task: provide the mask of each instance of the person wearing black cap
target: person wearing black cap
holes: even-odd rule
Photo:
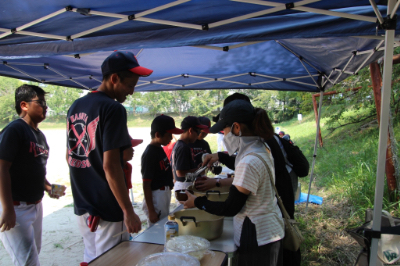
[[[147,217],[148,226],[152,225],[169,214],[169,210],[171,198],[171,189],[174,187],[172,171],[169,160],[166,154],[161,146],[168,145],[172,139],[172,134],[182,134],[183,130],[176,128],[174,119],[172,117],[165,115],[160,115],[153,120],[151,126],[151,141],[142,155],[141,162],[142,167],[141,170],[143,181],[143,186],[144,196],[142,208]]]
[[[265,110],[253,107],[249,102],[242,100],[234,100],[225,106],[221,111],[218,122],[209,129],[213,133],[223,130],[225,136],[224,141],[230,156],[237,152],[235,163],[235,176],[226,202],[213,202],[204,197],[196,197],[187,191],[188,199],[184,204],[184,208],[191,208],[196,207],[212,214],[223,216],[234,216],[234,240],[238,248],[238,265],[282,265],[282,252],[281,243],[284,236],[284,225],[281,212],[277,204],[277,200],[270,179],[276,180],[273,173],[274,165],[273,158],[268,146],[264,143],[264,139],[270,139],[273,135],[273,128],[267,121],[268,116]],[[254,154],[261,155],[261,159]]]
[[[285,158],[286,154],[280,141],[278,135],[274,134],[272,138],[264,140],[270,148],[274,161],[274,165],[276,181],[275,185],[284,205],[286,210],[291,218],[294,219],[294,213],[295,209],[294,205],[295,197],[293,191],[292,178],[290,174],[291,170],[290,166],[286,164],[286,160]],[[204,160],[204,165],[208,164],[210,167],[216,160],[227,166],[228,168],[235,169],[235,157],[225,153],[219,152],[218,153],[207,155]],[[301,254],[300,249],[296,252],[285,249],[283,251],[283,266],[299,266],[301,263]],[[207,190],[215,186],[217,181],[213,179],[199,180],[196,189],[203,190]],[[233,101],[239,99],[244,100],[250,103],[249,97],[243,94],[236,93],[227,97],[224,101],[224,106]],[[231,185],[232,180],[228,178],[219,180],[221,186],[227,186]],[[272,129],[272,124],[267,116],[266,124],[267,122]],[[219,114],[216,118],[218,122]]]
[[[127,96],[133,93],[139,77],[149,76],[153,71],[139,65],[135,56],[130,52],[116,51],[106,58],[101,67],[103,78],[102,82],[98,89],[75,101],[70,108],[67,115],[67,159],[69,166],[72,190],[74,201],[74,211],[77,216],[78,226],[83,238],[85,247],[84,254],[84,261],[89,262],[123,240],[129,240],[129,233],[136,233],[142,228],[140,219],[133,209],[126,185],[123,171],[122,158],[123,150],[131,146],[131,139],[128,133],[127,124],[127,116],[125,108],[120,104],[124,102]],[[112,237],[120,232],[119,237]]]
[[[195,165],[199,167],[202,163],[202,158],[203,154],[211,154],[211,150],[208,142],[204,139],[208,134],[208,133],[203,130],[201,130],[201,132],[198,137],[194,143],[189,144],[190,147],[193,148],[193,152],[195,157]],[[206,117],[198,117],[199,120],[201,124],[205,125],[209,129],[211,126],[211,121]]]
[[[181,128],[184,132],[176,143],[171,154],[171,163],[173,172],[174,182],[174,191],[184,189],[191,185],[191,182],[185,182],[187,173],[195,172],[198,167],[195,163],[194,156],[193,148],[190,147],[189,144],[194,143],[200,134],[202,130],[207,133],[209,132],[208,127],[201,124],[198,118],[193,116],[186,116],[181,123]]]

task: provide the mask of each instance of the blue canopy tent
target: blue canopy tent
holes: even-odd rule
[[[207,49],[196,47],[151,48],[143,49],[129,49],[137,56],[139,63],[155,71],[150,77],[140,79],[135,91],[154,91],[188,89],[192,90],[209,89],[259,89],[305,91],[319,92],[322,87],[328,88],[352,74],[357,73],[361,67],[366,65],[382,56],[384,51],[375,51],[382,46],[383,41],[350,37],[338,38],[333,42],[330,38],[300,39],[288,39],[276,41],[268,41],[232,48],[228,52],[222,51],[223,47],[233,47],[238,44],[211,46],[207,47],[216,49]],[[80,55],[78,59],[73,56],[57,56],[15,59],[3,59],[3,63],[0,67],[0,73],[6,76],[27,79],[44,83],[89,89],[95,89],[100,85],[102,77],[100,67],[102,62],[111,52],[97,52],[85,55]],[[318,51],[314,47],[321,47]]]
[[[22,0],[17,3],[10,1],[0,2],[0,61],[0,75],[77,88],[96,89],[101,82],[100,65],[104,58],[113,50],[131,50],[137,55],[140,63],[155,70],[152,76],[140,80],[137,91],[147,91],[189,89],[265,89],[322,92],[385,54],[385,64],[378,160],[377,180],[374,215],[379,217],[382,206],[385,153],[387,135],[393,46],[398,44],[393,34],[399,27],[396,18],[399,2],[395,0],[349,0],[308,0],[293,2],[278,0],[273,1],[245,0],[180,0],[176,1],[166,0],[131,1],[127,0],[100,1],[82,0],[34,1]],[[377,218],[373,230],[379,231],[381,221]],[[376,250],[378,240],[374,238],[372,250]],[[372,252],[371,260],[376,261],[376,252]],[[317,137],[313,154],[316,155]]]

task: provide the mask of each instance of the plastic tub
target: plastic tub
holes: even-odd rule
[[[186,254],[174,252],[165,252],[163,253],[157,253],[149,255],[144,258],[140,260],[136,266],[180,266],[184,265],[191,266],[200,266],[200,262],[196,259],[193,257]]]

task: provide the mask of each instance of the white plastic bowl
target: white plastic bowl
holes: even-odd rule
[[[163,253],[157,253],[149,255],[144,258],[140,260],[136,266],[183,266],[181,265],[190,266],[200,266],[200,262],[196,259],[186,254],[179,253],[173,252],[165,252]]]

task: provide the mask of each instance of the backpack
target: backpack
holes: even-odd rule
[[[278,139],[280,140],[282,144],[287,155],[287,158],[289,162],[292,166],[293,171],[295,172],[298,177],[304,177],[308,176],[309,170],[309,163],[308,161],[300,149],[296,146],[291,143],[287,140],[282,138]]]

